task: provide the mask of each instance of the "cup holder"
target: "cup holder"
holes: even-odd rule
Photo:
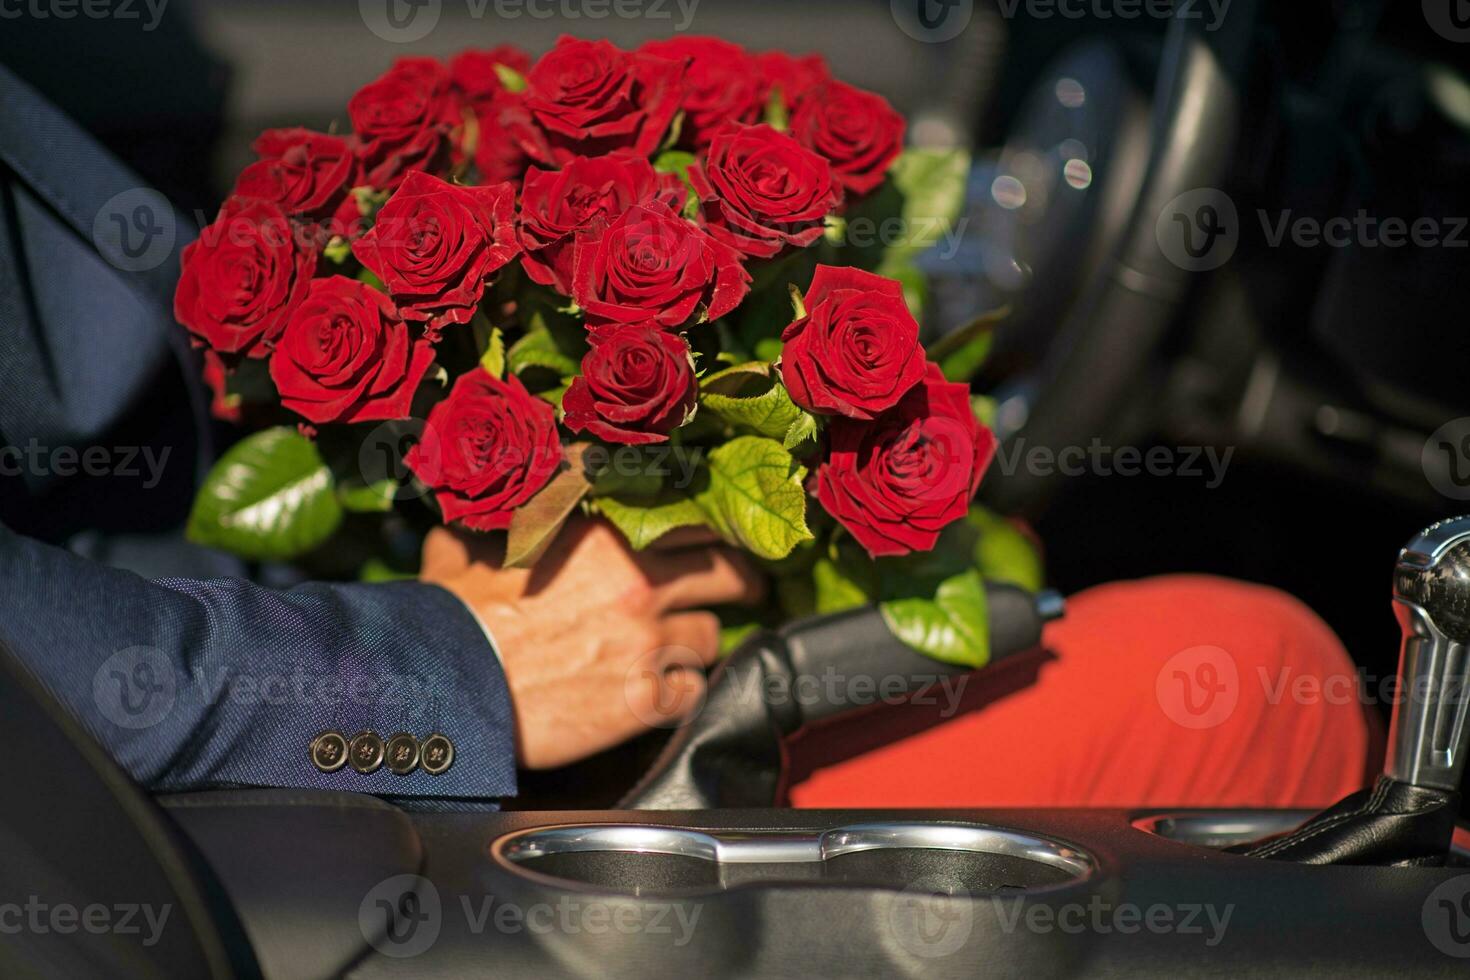
[[[972,894],[1044,890],[1077,882],[1091,875],[1096,866],[1091,856],[1071,845],[1011,829],[969,824],[897,822],[850,825],[822,831],[723,831],[634,824],[566,825],[532,829],[498,838],[491,846],[492,859],[515,873],[553,886],[590,888],[637,894],[720,890],[751,883],[837,883],[902,889],[918,883]]]
[[[1206,810],[1148,814],[1138,817],[1132,822],[1136,828],[1176,842],[1212,849],[1223,849],[1256,841],[1293,830],[1312,816],[1313,810]]]

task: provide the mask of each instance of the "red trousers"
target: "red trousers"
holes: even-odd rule
[[[937,691],[928,703],[878,707],[802,735],[791,743],[792,804],[799,807],[959,807],[1216,806],[1323,807],[1367,784],[1382,762],[1383,727],[1374,709],[1364,706],[1353,663],[1332,631],[1305,606],[1285,594],[1261,586],[1198,576],[1180,576],[1105,585],[1070,598],[1066,618],[1047,627],[1044,652],[1007,661],[970,677],[961,691]]]

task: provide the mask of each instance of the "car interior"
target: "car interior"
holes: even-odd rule
[[[800,42],[891,100],[911,121],[911,140],[975,150],[962,234],[952,255],[925,258],[933,300],[926,328],[940,334],[981,310],[1009,307],[978,389],[993,397],[1002,462],[1043,446],[1196,447],[1197,463],[1121,480],[1023,465],[995,467],[980,492],[988,506],[1027,519],[1046,548],[1047,592],[988,587],[993,660],[1034,656],[1046,622],[1065,614],[1062,596],[1104,582],[1185,570],[1262,582],[1297,596],[1333,627],[1367,683],[1392,678],[1430,694],[1379,709],[1390,734],[1380,790],[1328,810],[805,810],[788,807],[786,741],[844,705],[771,706],[738,696],[752,684],[788,683],[856,662],[911,677],[913,693],[960,667],[932,662],[897,643],[869,609],[817,618],[751,636],[715,669],[699,717],[561,770],[524,775],[521,795],[497,813],[409,811],[372,796],[299,790],[235,789],[152,795],[134,784],[7,651],[0,651],[0,738],[11,765],[0,817],[8,876],[51,882],[83,904],[143,894],[188,920],[150,947],[107,934],[7,936],[0,944],[0,974],[47,961],[76,976],[1024,976],[1463,975],[1465,961],[1425,938],[1442,887],[1470,868],[1470,812],[1461,796],[1470,744],[1470,625],[1470,490],[1442,421],[1470,413],[1460,368],[1470,361],[1470,337],[1458,325],[1466,253],[1456,249],[1272,244],[1269,213],[1326,221],[1358,214],[1470,215],[1470,49],[1403,0],[1235,0],[1217,23],[1204,3],[1173,3],[1170,17],[1118,17],[1110,4],[1059,4],[1048,17],[978,0],[963,35],[931,46],[894,30],[887,0],[703,1],[699,29],[763,48]],[[188,213],[210,214],[264,127],[329,124],[358,83],[399,54],[362,29],[351,3],[203,0],[122,48],[108,32],[0,31],[0,57]],[[1193,930],[1021,929],[1012,915],[1092,902],[1187,909],[1230,909],[1229,932],[1207,949]],[[1238,210],[1233,261],[1190,268],[1162,248],[1157,216],[1197,188],[1220,188]],[[484,928],[499,906],[546,907],[593,901],[652,928],[601,932]],[[522,17],[497,23],[496,40],[542,51],[563,31],[637,43],[651,28],[633,21]],[[421,54],[448,55],[490,24],[449,1]],[[932,932],[910,937],[893,920],[897,901],[921,901]],[[1229,450],[1230,478],[1213,486],[1207,461]],[[959,932],[963,956],[933,954]],[[74,84],[77,76],[128,80],[104,86]]]

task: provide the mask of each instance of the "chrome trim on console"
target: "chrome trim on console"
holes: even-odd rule
[[[997,855],[1049,865],[1082,880],[1094,871],[1097,863],[1084,851],[1051,839],[1006,828],[968,824],[920,822],[881,822],[849,825],[821,831],[743,831],[699,830],[659,825],[615,824],[583,824],[533,828],[498,838],[490,847],[494,859],[512,866],[546,856],[590,852],[627,852],[660,854],[694,858],[720,864],[796,864],[820,862],[848,854],[883,849],[934,849]]]

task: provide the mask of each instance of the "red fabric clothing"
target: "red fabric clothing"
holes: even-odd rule
[[[1382,763],[1383,728],[1374,708],[1363,706],[1353,663],[1332,631],[1302,603],[1272,588],[1200,576],[1180,576],[1104,585],[1070,598],[1066,617],[1047,628],[1044,652],[1007,661],[971,677],[958,695],[958,710],[947,712],[943,690],[932,705],[882,706],[802,734],[790,744],[794,807],[1098,807],[1121,806],[1323,807],[1364,786]]]

